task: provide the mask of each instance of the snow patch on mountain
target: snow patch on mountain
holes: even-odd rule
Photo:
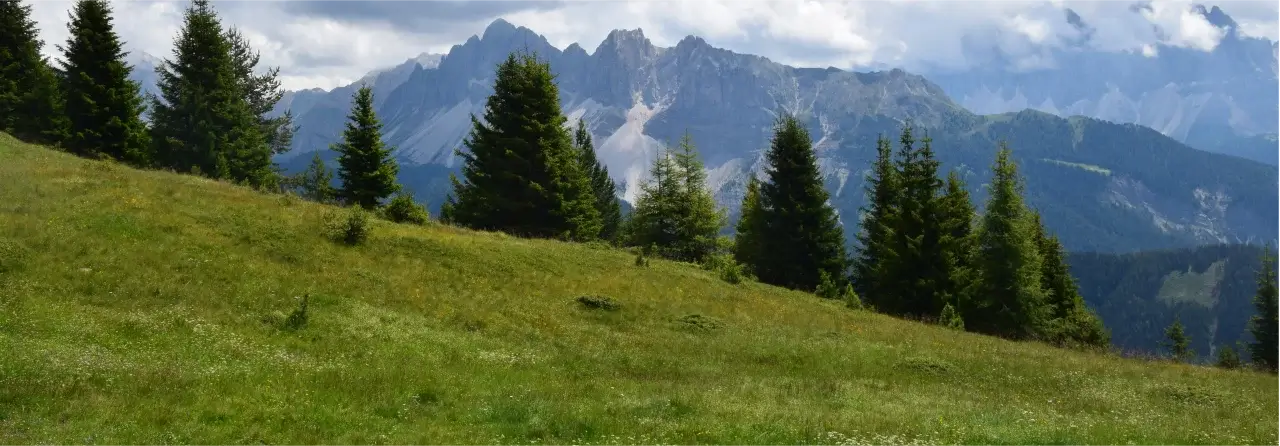
[[[652,117],[664,110],[666,106],[662,104],[650,106],[639,100],[626,112],[626,121],[598,146],[597,156],[608,169],[615,181],[626,185],[621,198],[630,203],[634,203],[640,192],[640,186],[645,179],[650,164],[665,144],[643,133],[645,126]]]

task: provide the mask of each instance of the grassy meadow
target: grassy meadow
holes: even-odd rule
[[[322,228],[338,209],[185,175],[133,169],[24,144],[0,133],[0,443],[306,443],[412,443],[1025,444],[1277,444],[1277,379],[1274,375],[1114,357],[995,339],[843,308],[843,304],[755,283],[732,285],[695,266],[656,260],[648,267],[636,267],[633,254],[596,245],[528,240],[437,225],[411,226],[375,220],[369,241],[354,248],[329,241]],[[615,311],[586,308],[575,300],[584,295],[609,296],[622,306]],[[306,324],[292,330],[287,322],[304,294],[309,296]]]

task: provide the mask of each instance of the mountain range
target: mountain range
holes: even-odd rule
[[[470,115],[481,116],[497,64],[513,51],[532,51],[550,63],[560,85],[563,108],[571,123],[584,119],[596,142],[599,156],[619,185],[619,198],[633,202],[649,165],[659,149],[688,131],[701,151],[715,196],[733,217],[750,174],[762,175],[762,158],[775,117],[781,112],[797,113],[809,126],[833,202],[851,234],[864,198],[863,187],[878,135],[894,138],[908,120],[930,136],[944,169],[958,169],[980,201],[998,141],[1009,142],[1027,180],[1027,197],[1070,251],[1118,252],[1276,239],[1277,169],[1262,162],[1194,149],[1177,138],[1145,126],[1030,110],[984,115],[965,109],[971,98],[954,101],[945,88],[920,75],[897,70],[863,73],[831,68],[798,68],[714,47],[701,38],[690,35],[672,47],[655,47],[640,30],[614,30],[590,53],[577,43],[560,50],[534,31],[499,20],[444,55],[423,54],[393,68],[373,72],[355,84],[330,91],[310,90],[289,93],[277,111],[291,110],[300,128],[293,150],[279,159],[290,170],[302,169],[316,150],[329,160],[334,154],[325,149],[339,137],[354,89],[362,82],[373,87],[387,142],[393,146],[402,165],[401,179],[418,199],[437,209],[448,189],[448,174],[460,168],[453,153],[470,128]],[[991,78],[1017,89],[1021,78]],[[961,77],[944,77],[955,91]]]

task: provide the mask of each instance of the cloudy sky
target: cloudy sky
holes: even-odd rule
[[[344,86],[376,68],[392,66],[424,52],[440,53],[478,33],[497,17],[534,30],[562,48],[575,41],[591,52],[612,29],[641,29],[654,44],[668,46],[691,34],[703,37],[712,45],[764,56],[790,65],[847,68],[896,66],[918,71],[966,66],[960,42],[981,41],[1015,59],[1035,60],[1047,50],[1078,40],[1081,30],[1067,22],[1062,8],[1071,7],[1093,31],[1092,44],[1103,51],[1141,51],[1155,43],[1212,50],[1222,33],[1191,12],[1189,0],[1157,0],[1135,13],[1131,1],[1004,0],[983,2],[914,0],[846,1],[801,0],[779,1],[727,0],[389,1],[213,1],[225,21],[242,29],[261,52],[265,64],[281,67],[282,82],[290,89]],[[187,1],[114,1],[116,25],[130,51],[168,57]],[[1214,2],[1240,23],[1241,33],[1277,40],[1279,6],[1275,0],[1243,1]],[[70,1],[34,0],[34,11],[50,56],[67,37],[66,22]]]

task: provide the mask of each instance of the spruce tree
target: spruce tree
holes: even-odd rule
[[[674,259],[695,262],[701,262],[715,251],[718,233],[725,224],[726,217],[722,211],[718,209],[713,196],[707,186],[707,176],[706,171],[690,135],[686,132],[681,139],[677,150],[673,152],[672,156],[679,187],[674,206],[676,226],[676,244],[671,247],[670,254]]]
[[[184,172],[197,171],[214,178],[249,183],[256,186],[266,185],[275,178],[276,172],[270,161],[270,149],[249,103],[232,54],[232,46],[222,28],[221,22],[207,0],[193,0],[184,14],[183,26],[174,43],[174,59],[165,61],[157,70],[160,95],[151,100],[152,141],[158,165]]]
[[[899,188],[898,212],[894,222],[891,242],[896,258],[889,265],[889,277],[896,295],[894,299],[889,299],[881,309],[889,313],[912,317],[934,318],[939,315],[951,290],[946,290],[951,280],[948,259],[943,255],[945,231],[940,199],[942,183],[937,176],[939,163],[933,157],[931,139],[927,137],[917,146],[909,123],[902,131],[898,158]]]
[[[1002,141],[992,168],[993,174],[990,193],[981,222],[976,232],[974,265],[979,272],[972,297],[961,311],[968,330],[1017,339],[1031,338],[1036,335],[1043,321],[1044,300],[1040,277],[1040,260],[1035,242],[1032,222],[1022,196],[1023,184],[1008,148]]]
[[[307,169],[295,177],[293,181],[294,185],[304,199],[320,203],[331,203],[336,197],[336,192],[332,185],[333,174],[320,157],[318,152],[316,153]]]
[[[400,187],[397,181],[398,165],[391,155],[391,150],[384,145],[381,131],[382,125],[376,115],[371,87],[364,85],[353,94],[353,105],[348,118],[341,142],[333,145],[332,150],[338,153],[338,175],[342,183],[337,192],[338,198],[347,205],[357,205],[367,210],[376,208],[387,197],[398,191]]]
[[[745,266],[752,275],[759,275],[754,266],[759,264],[764,255],[762,238],[768,233],[764,225],[764,212],[761,206],[759,187],[761,182],[753,175],[748,180],[747,189],[740,208],[740,216],[735,228],[733,252],[734,258],[737,262]]]
[[[1268,247],[1258,274],[1257,285],[1257,291],[1253,300],[1257,313],[1251,318],[1248,328],[1254,339],[1248,348],[1252,362],[1258,366],[1273,373],[1277,372],[1277,351],[1278,347],[1277,328],[1277,277],[1275,259]]]
[[[976,213],[968,192],[963,181],[956,172],[952,170],[947,177],[945,191],[941,197],[939,206],[940,212],[939,219],[943,234],[941,252],[947,273],[945,282],[941,283],[937,293],[940,300],[952,306],[953,311],[957,311],[970,296],[976,274],[973,264],[973,254],[974,244],[973,223]]]
[[[594,205],[601,217],[601,224],[600,239],[612,241],[616,239],[621,221],[621,211],[616,195],[616,185],[610,177],[607,169],[597,158],[591,135],[587,129],[584,120],[579,120],[574,136],[574,142],[579,154],[578,158],[580,170],[589,174],[591,187],[594,197]]]
[[[762,237],[762,251],[769,254],[758,259],[755,269],[761,282],[807,291],[815,290],[820,283],[823,272],[831,277],[842,287],[847,279],[847,263],[843,232],[836,212],[828,202],[829,196],[823,183],[809,133],[794,115],[782,115],[777,122],[767,157],[769,180],[760,186],[760,198],[766,230]]]
[[[269,116],[283,96],[284,91],[278,78],[279,67],[272,67],[261,73],[257,72],[257,67],[260,61],[260,54],[253,49],[245,36],[236,29],[232,28],[226,33],[226,38],[230,44],[235,73],[242,89],[251,112],[257,119],[262,134],[271,154],[284,153],[291,149],[292,139],[297,127],[293,125],[292,114],[287,109],[283,115],[275,117]]]
[[[106,0],[80,0],[74,5],[68,25],[70,37],[62,51],[62,87],[69,130],[65,145],[71,152],[87,156],[103,155],[137,165],[150,165],[151,161],[145,127],[141,120],[142,102],[138,85],[128,78],[131,68],[126,64],[123,44],[113,27],[112,10]]]
[[[442,208],[442,217],[447,221],[476,229],[497,230],[523,236],[590,240],[600,236],[602,224],[588,174],[581,169],[571,136],[564,127],[566,119],[561,112],[559,93],[549,66],[534,55],[513,53],[498,66],[492,95],[488,98],[483,122],[472,116],[473,129],[463,143],[468,151],[456,151],[463,161],[463,179],[452,178],[454,190]]]
[[[890,243],[900,195],[898,173],[893,161],[892,149],[888,139],[879,137],[876,146],[877,156],[865,189],[868,204],[861,209],[862,218],[857,238],[859,249],[853,261],[852,269],[855,288],[866,303],[878,306],[887,305],[893,294],[888,277],[888,265],[894,261],[895,256]]]
[[[1189,349],[1190,339],[1186,334],[1183,326],[1179,320],[1175,319],[1173,323],[1165,330],[1166,341],[1165,346],[1176,361],[1185,361],[1190,359],[1193,355]]]
[[[0,130],[31,142],[50,144],[61,143],[65,137],[67,123],[62,107],[62,100],[55,73],[40,54],[43,44],[39,37],[36,24],[31,18],[31,6],[21,1],[0,1]]]
[[[1041,282],[1045,299],[1045,314],[1047,321],[1042,327],[1041,338],[1060,345],[1104,347],[1109,343],[1109,335],[1098,317],[1087,307],[1070,272],[1066,259],[1065,251],[1056,236],[1049,234],[1044,226],[1038,212],[1031,212],[1032,221],[1037,249],[1041,259],[1040,268]]]

